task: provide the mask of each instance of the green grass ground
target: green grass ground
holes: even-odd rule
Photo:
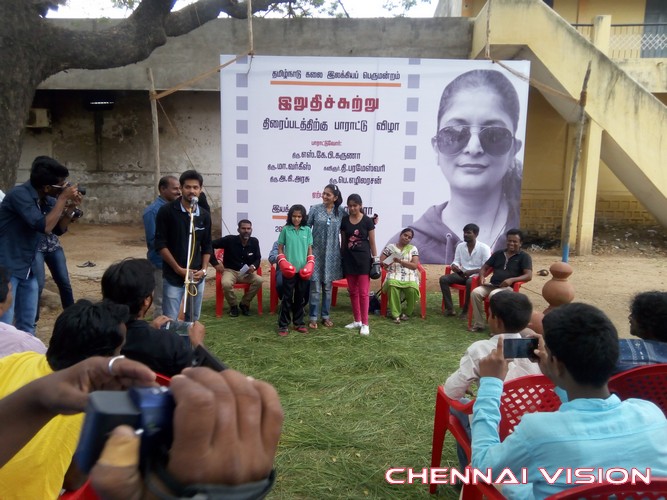
[[[385,481],[385,471],[392,467],[412,467],[418,469],[429,466],[436,389],[457,366],[461,356],[470,343],[485,336],[466,332],[464,321],[439,315],[441,294],[429,293],[426,320],[416,317],[397,326],[381,316],[370,316],[370,337],[361,337],[356,330],[347,330],[342,327],[353,320],[347,293],[342,292],[331,316],[336,326],[332,328],[321,327],[306,335],[293,331],[285,338],[277,336],[277,315],[268,314],[268,299],[264,305],[265,315],[257,316],[254,303],[251,317],[230,318],[227,310],[221,319],[215,318],[213,301],[205,302],[202,320],[207,326],[207,346],[231,367],[273,384],[279,392],[286,417],[276,461],[278,480],[270,498],[300,499],[328,498],[428,498],[428,487],[422,484],[390,485]],[[447,436],[442,467],[457,467],[453,437]],[[448,486],[441,486],[439,498],[458,498],[458,493]]]

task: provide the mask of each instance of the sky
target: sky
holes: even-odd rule
[[[127,15],[125,9],[112,9],[110,0],[69,0],[68,7],[59,7],[58,11],[50,11],[47,17],[52,18],[94,18],[98,17],[121,18]],[[381,7],[386,0],[343,0],[343,4],[350,16],[355,18],[366,17],[385,17],[389,15],[387,11]],[[430,4],[419,4],[408,12],[409,17],[432,17],[438,0],[431,0]],[[179,0],[176,5],[176,9],[189,3],[187,0]]]

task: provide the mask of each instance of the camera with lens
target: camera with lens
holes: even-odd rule
[[[84,214],[83,210],[77,207],[73,207],[70,215],[70,219],[73,221],[81,218]],[[86,195],[86,187],[81,185],[78,185],[77,189],[80,194],[82,195]],[[69,187],[73,184],[69,182],[67,183],[66,183],[65,187]]]
[[[80,218],[83,216],[84,212],[80,208],[76,207],[72,210],[70,217],[72,221]]]
[[[173,396],[167,387],[151,387],[149,388],[132,388],[127,391],[95,391],[90,394],[80,438],[74,458],[81,471],[87,474],[98,460],[108,436],[113,429],[120,425],[130,425],[141,435],[140,456],[140,467],[144,473],[154,461],[165,459],[173,439],[172,419],[175,406]]]
[[[193,324],[193,322],[189,322],[173,320],[170,320],[161,326],[161,329],[173,331],[178,334],[182,336],[189,336],[189,329]]]

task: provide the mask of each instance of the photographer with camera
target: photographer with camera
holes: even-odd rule
[[[101,283],[103,297],[115,303],[129,306],[130,318],[126,325],[127,329],[126,340],[121,352],[129,358],[142,362],[159,373],[169,376],[176,375],[191,364],[193,356],[193,348],[203,343],[206,328],[199,322],[187,323],[171,320],[166,316],[159,316],[149,323],[143,319],[152,304],[155,285],[153,266],[147,259],[129,258],[111,265],[103,275]]]
[[[91,473],[93,487],[103,498],[111,500],[130,500],[146,498],[190,498],[199,493],[204,498],[255,499],[262,498],[270,491],[276,475],[272,469],[283,420],[283,413],[277,392],[272,386],[232,370],[217,373],[206,368],[192,368],[173,378],[170,386],[175,402],[173,418],[173,441],[167,457],[163,456],[144,478],[139,472],[139,449],[140,439],[131,427],[119,427],[112,432],[98,461]]]
[[[78,205],[82,198],[76,186],[69,185],[66,180],[69,174],[68,169],[52,158],[45,156],[39,156],[33,161],[29,181],[15,187],[8,193],[0,206],[0,264],[9,270],[15,300],[12,306],[0,317],[0,321],[10,324],[14,323],[17,329],[34,334],[38,303],[38,283],[32,268],[40,235],[53,233],[60,235],[64,233],[72,220],[72,212],[66,212],[68,202]]]

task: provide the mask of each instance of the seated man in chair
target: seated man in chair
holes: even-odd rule
[[[250,315],[250,303],[262,286],[263,278],[257,272],[261,263],[261,254],[258,239],[251,236],[252,232],[252,223],[248,220],[244,219],[238,222],[238,235],[227,235],[212,242],[213,249],[224,249],[223,262],[221,264],[213,254],[210,261],[217,272],[222,273],[221,283],[225,299],[230,306],[230,317],[238,317],[240,311],[245,317]],[[234,290],[235,283],[246,283],[251,285],[239,303]]]
[[[470,297],[472,280],[479,272],[484,263],[490,258],[491,251],[488,245],[477,240],[479,232],[479,227],[475,224],[471,223],[464,226],[463,231],[463,241],[456,246],[454,261],[450,265],[452,273],[441,276],[439,281],[443,297],[445,307],[444,316],[455,316],[451,294],[450,285],[456,284],[465,285],[465,300],[461,307],[460,317],[465,317],[468,312]]]
[[[519,229],[511,229],[506,233],[507,249],[494,252],[482,267],[479,273],[479,285],[471,293],[471,299],[473,310],[473,324],[469,330],[473,332],[483,331],[486,327],[486,321],[484,309],[484,299],[488,296],[504,290],[512,291],[512,287],[515,282],[526,282],[532,280],[532,260],[529,254],[523,251],[521,247],[523,236]],[[486,276],[490,271],[494,271],[489,283],[486,283]]]
[[[631,305],[631,312],[629,316],[630,332],[636,339],[619,339],[619,360],[615,371],[619,372],[634,368],[638,366],[660,363],[667,363],[667,299],[667,292],[650,291],[637,294],[634,298]]]

